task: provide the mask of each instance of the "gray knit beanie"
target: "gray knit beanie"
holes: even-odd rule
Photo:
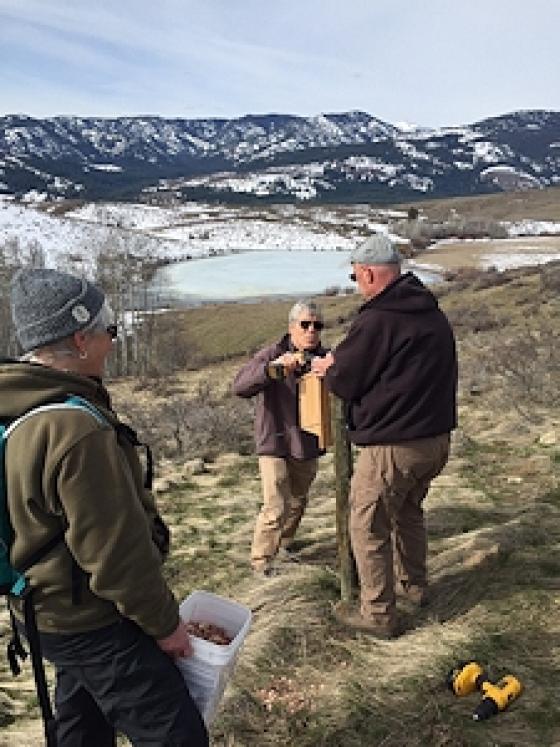
[[[104,302],[104,295],[101,290],[87,280],[65,273],[49,269],[22,269],[15,274],[11,283],[11,311],[17,337],[25,353],[65,338],[80,330],[85,329],[99,312]]]

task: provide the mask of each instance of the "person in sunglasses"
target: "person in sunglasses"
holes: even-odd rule
[[[328,388],[346,402],[349,438],[360,450],[351,483],[350,508],[350,535],[360,581],[360,607],[357,611],[341,605],[336,613],[339,620],[355,629],[389,639],[398,633],[392,542],[393,533],[399,569],[398,588],[414,604],[424,605],[427,601],[426,537],[423,504],[432,479],[443,469],[448,457],[450,433],[456,426],[457,357],[453,330],[434,296],[412,272],[401,274],[401,258],[393,242],[385,234],[374,234],[351,253],[352,276],[365,300],[345,339],[327,357],[312,361],[312,371],[325,379]]]
[[[105,362],[112,349],[117,331],[102,291],[88,280],[50,269],[22,269],[14,276],[11,286],[12,319],[24,355],[19,360],[0,362],[0,418],[10,421],[28,414],[13,430],[7,442],[5,470],[9,510],[14,532],[11,562],[16,568],[24,566],[38,548],[51,546],[48,554],[34,562],[26,573],[30,583],[43,655],[56,666],[55,729],[58,746],[114,747],[118,730],[134,744],[208,746],[207,730],[173,659],[192,653],[189,634],[179,615],[179,606],[161,571],[169,545],[169,532],[159,516],[140,463],[134,431],[118,419],[102,381]],[[20,602],[11,603],[17,625],[28,638]],[[70,394],[78,397],[90,407],[79,409],[61,406]]]
[[[251,551],[251,564],[256,574],[265,577],[274,574],[273,561],[279,552],[288,553],[305,509],[309,489],[317,473],[318,459],[325,452],[319,448],[317,436],[300,429],[298,422],[298,378],[308,370],[311,358],[325,355],[328,351],[321,345],[322,313],[314,302],[298,301],[289,312],[288,331],[279,341],[262,349],[238,371],[233,383],[233,393],[245,398],[256,396],[255,435],[263,495],[263,504],[256,521]]]

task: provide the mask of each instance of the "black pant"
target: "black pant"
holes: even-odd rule
[[[58,747],[112,747],[116,744],[115,730],[125,734],[133,745],[157,747],[207,747],[209,743],[206,728],[180,673],[169,656],[161,651],[154,640],[141,631],[134,623],[124,619],[117,623],[91,632],[70,635],[40,634],[43,656],[56,666],[56,690],[55,697]]]

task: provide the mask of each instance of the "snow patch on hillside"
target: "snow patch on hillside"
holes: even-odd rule
[[[505,224],[507,228],[508,233],[511,237],[524,236],[555,235],[560,235],[560,222],[547,221],[524,220],[519,222],[509,224]]]
[[[111,247],[141,253],[153,259],[168,259],[177,260],[238,252],[278,249],[323,251],[348,250],[354,245],[359,235],[360,225],[342,235],[340,222],[333,220],[331,225],[305,223],[292,215],[270,217],[266,220],[248,215],[244,217],[232,210],[198,204],[188,204],[169,209],[133,204],[88,204],[61,217],[28,207],[0,200],[0,243],[16,241],[26,257],[32,248],[41,248],[47,266],[63,266],[69,257],[84,258],[86,267],[93,265],[95,257],[101,249]]]
[[[558,259],[558,253],[532,252],[533,253],[487,254],[482,255],[480,259],[480,266],[484,269],[495,268],[499,271],[520,267],[545,264]]]

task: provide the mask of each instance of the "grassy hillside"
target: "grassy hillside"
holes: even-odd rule
[[[452,214],[458,214],[466,218],[481,220],[486,219],[516,221],[524,219],[560,221],[560,187],[553,187],[548,189],[500,193],[495,194],[432,200],[424,200],[413,203],[403,203],[399,209],[407,210],[412,204],[431,220],[436,221],[447,220]]]
[[[154,383],[123,382],[112,386],[118,408],[143,413],[146,428],[160,426],[162,409],[168,405],[191,425],[191,440],[172,447],[173,434],[150,432],[167,456],[159,464],[158,496],[161,509],[173,528],[174,547],[166,571],[179,598],[201,587],[238,600],[253,608],[254,622],[212,731],[212,747],[461,747],[486,745],[543,747],[560,744],[560,714],[557,707],[557,683],[560,655],[560,421],[558,337],[560,276],[554,269],[466,275],[437,292],[457,330],[461,361],[460,426],[454,435],[452,457],[444,473],[435,481],[426,503],[429,531],[429,569],[434,602],[419,613],[398,601],[408,629],[398,640],[385,642],[350,632],[335,622],[331,609],[340,596],[336,560],[332,453],[323,460],[298,537],[296,561],[282,561],[278,578],[257,582],[249,569],[248,558],[254,520],[261,499],[256,457],[236,447],[246,442],[251,430],[251,407],[241,411],[229,391],[230,379],[248,352],[281,335],[285,328],[288,303],[230,305],[188,310],[179,315],[186,339],[206,365]],[[444,687],[448,669],[466,658],[481,661],[495,679],[510,672],[523,682],[524,694],[504,713],[482,724],[470,719],[479,697],[456,698]],[[15,689],[0,657],[3,722],[0,745],[40,744],[29,678]],[[342,336],[359,301],[357,297],[324,299],[327,322],[326,341],[333,345]],[[210,432],[214,448],[195,440],[203,430]]]

